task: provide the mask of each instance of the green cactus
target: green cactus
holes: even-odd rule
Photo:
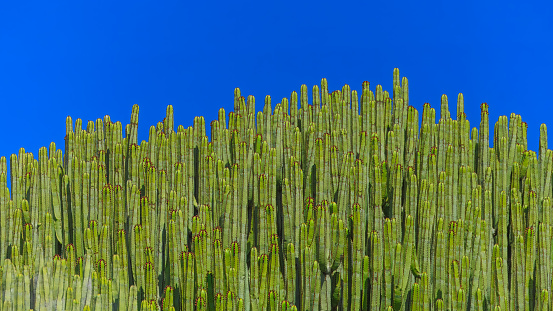
[[[271,97],[265,97],[262,111],[256,111],[254,96],[243,97],[239,89],[234,89],[234,111],[219,110],[218,119],[211,123],[211,142],[207,137],[204,117],[195,117],[193,127],[174,126],[174,108],[168,105],[165,119],[150,127],[148,141],[137,142],[139,106],[133,106],[129,125],[125,126],[106,117],[92,121],[66,119],[65,155],[54,143],[40,149],[37,158],[23,149],[11,156],[9,177],[5,157],[0,157],[0,310],[326,310],[552,310],[549,294],[553,287],[552,206],[553,151],[548,148],[546,125],[541,125],[539,151],[527,150],[527,126],[520,115],[501,116],[494,127],[494,147],[490,147],[489,105],[482,104],[479,128],[469,128],[463,94],[458,94],[456,113],[451,113],[447,96],[442,95],[439,119],[430,104],[424,104],[419,125],[419,112],[409,104],[408,83],[395,68],[391,95],[379,85],[372,91],[368,82],[363,82],[360,96],[347,85],[331,93],[326,78],[309,93],[306,84],[273,107]],[[11,193],[6,186],[10,177]]]

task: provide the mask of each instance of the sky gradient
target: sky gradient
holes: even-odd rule
[[[66,117],[81,118],[83,123],[110,115],[112,121],[129,123],[132,105],[140,105],[138,140],[147,140],[148,128],[164,118],[167,104],[174,107],[175,125],[191,126],[195,115],[205,116],[207,124],[217,118],[218,109],[222,107],[229,113],[233,108],[233,89],[240,86],[243,96],[255,95],[260,110],[265,95],[271,95],[273,106],[305,83],[309,89],[326,77],[331,91],[347,84],[359,91],[364,80],[370,81],[372,91],[379,84],[391,92],[393,68],[398,67],[401,75],[409,78],[410,104],[421,112],[426,101],[439,112],[441,94],[448,95],[452,113],[456,110],[456,99],[459,92],[464,93],[466,113],[472,127],[480,125],[480,103],[489,103],[491,129],[500,115],[521,114],[528,127],[528,149],[537,150],[540,124],[545,123],[552,127],[553,9],[550,3],[535,1],[523,5],[519,2],[448,1],[427,3],[394,1],[337,3],[321,1],[234,1],[230,2],[178,1],[32,1],[1,1],[0,7],[0,155],[8,158],[22,147],[38,156],[38,149],[53,142],[63,150]]]

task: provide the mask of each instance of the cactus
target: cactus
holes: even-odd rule
[[[352,310],[553,310],[549,295],[553,286],[553,206],[553,152],[548,146],[546,125],[541,125],[538,152],[527,150],[527,126],[520,115],[500,116],[490,136],[488,105],[482,103],[479,127],[470,128],[463,95],[458,94],[456,111],[450,112],[447,95],[441,97],[439,118],[430,104],[424,104],[419,125],[419,112],[409,104],[409,82],[394,69],[392,93],[363,81],[360,95],[347,85],[331,93],[326,78],[308,92],[306,84],[274,106],[270,96],[265,97],[262,111],[256,111],[254,96],[243,97],[239,89],[234,89],[234,111],[219,110],[218,119],[211,122],[211,140],[207,137],[204,117],[196,117],[192,127],[175,126],[173,106],[167,107],[165,120],[150,127],[148,141],[137,142],[139,107],[133,106],[128,126],[107,117],[87,122],[66,118],[65,154],[53,144],[40,149],[37,157],[23,149],[11,156],[9,177],[6,157],[0,158],[0,310]]]

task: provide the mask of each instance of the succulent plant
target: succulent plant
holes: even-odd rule
[[[527,126],[520,115],[501,116],[495,125],[492,148],[487,104],[482,104],[480,127],[471,129],[465,114],[463,94],[458,94],[456,115],[452,119],[447,96],[443,94],[438,121],[435,109],[425,103],[419,125],[419,112],[409,104],[408,81],[394,69],[392,93],[363,81],[361,95],[347,85],[331,93],[326,78],[309,93],[306,84],[274,106],[267,95],[262,111],[256,111],[254,96],[243,97],[238,87],[234,92],[234,111],[219,110],[218,119],[211,122],[210,140],[203,117],[195,117],[193,127],[174,126],[173,107],[168,105],[165,119],[150,128],[148,141],[137,142],[139,107],[133,105],[130,123],[125,126],[106,117],[86,123],[66,118],[65,154],[53,143],[40,149],[37,158],[23,149],[10,157],[10,192],[6,157],[0,160],[0,310],[284,310],[553,310],[550,294],[553,285],[552,206],[553,151],[548,149],[546,125],[541,125],[539,153],[527,149]]]

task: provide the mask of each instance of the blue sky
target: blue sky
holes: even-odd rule
[[[540,123],[549,123],[552,129],[553,12],[551,3],[536,1],[523,4],[518,1],[448,1],[422,2],[382,1],[376,2],[274,1],[59,1],[1,1],[0,8],[0,155],[8,157],[22,147],[38,156],[38,149],[54,141],[59,149],[64,147],[65,117],[81,118],[84,122],[110,115],[113,121],[129,122],[132,104],[140,104],[139,141],[147,139],[148,128],[164,118],[167,104],[174,105],[175,125],[191,126],[195,115],[203,115],[208,123],[217,117],[218,108],[233,109],[233,88],[240,87],[243,95],[254,95],[261,104],[265,95],[272,95],[273,105],[305,83],[310,88],[324,77],[328,79],[330,90],[336,90],[346,83],[359,91],[364,80],[370,81],[372,90],[378,83],[391,92],[393,68],[398,67],[402,76],[408,77],[410,85],[410,104],[421,111],[425,101],[439,109],[441,94],[447,94],[450,99],[450,110],[454,112],[457,93],[462,92],[465,98],[465,110],[473,128],[480,123],[480,103],[489,103],[492,126],[501,114],[519,113],[528,125],[529,149],[537,150]]]

